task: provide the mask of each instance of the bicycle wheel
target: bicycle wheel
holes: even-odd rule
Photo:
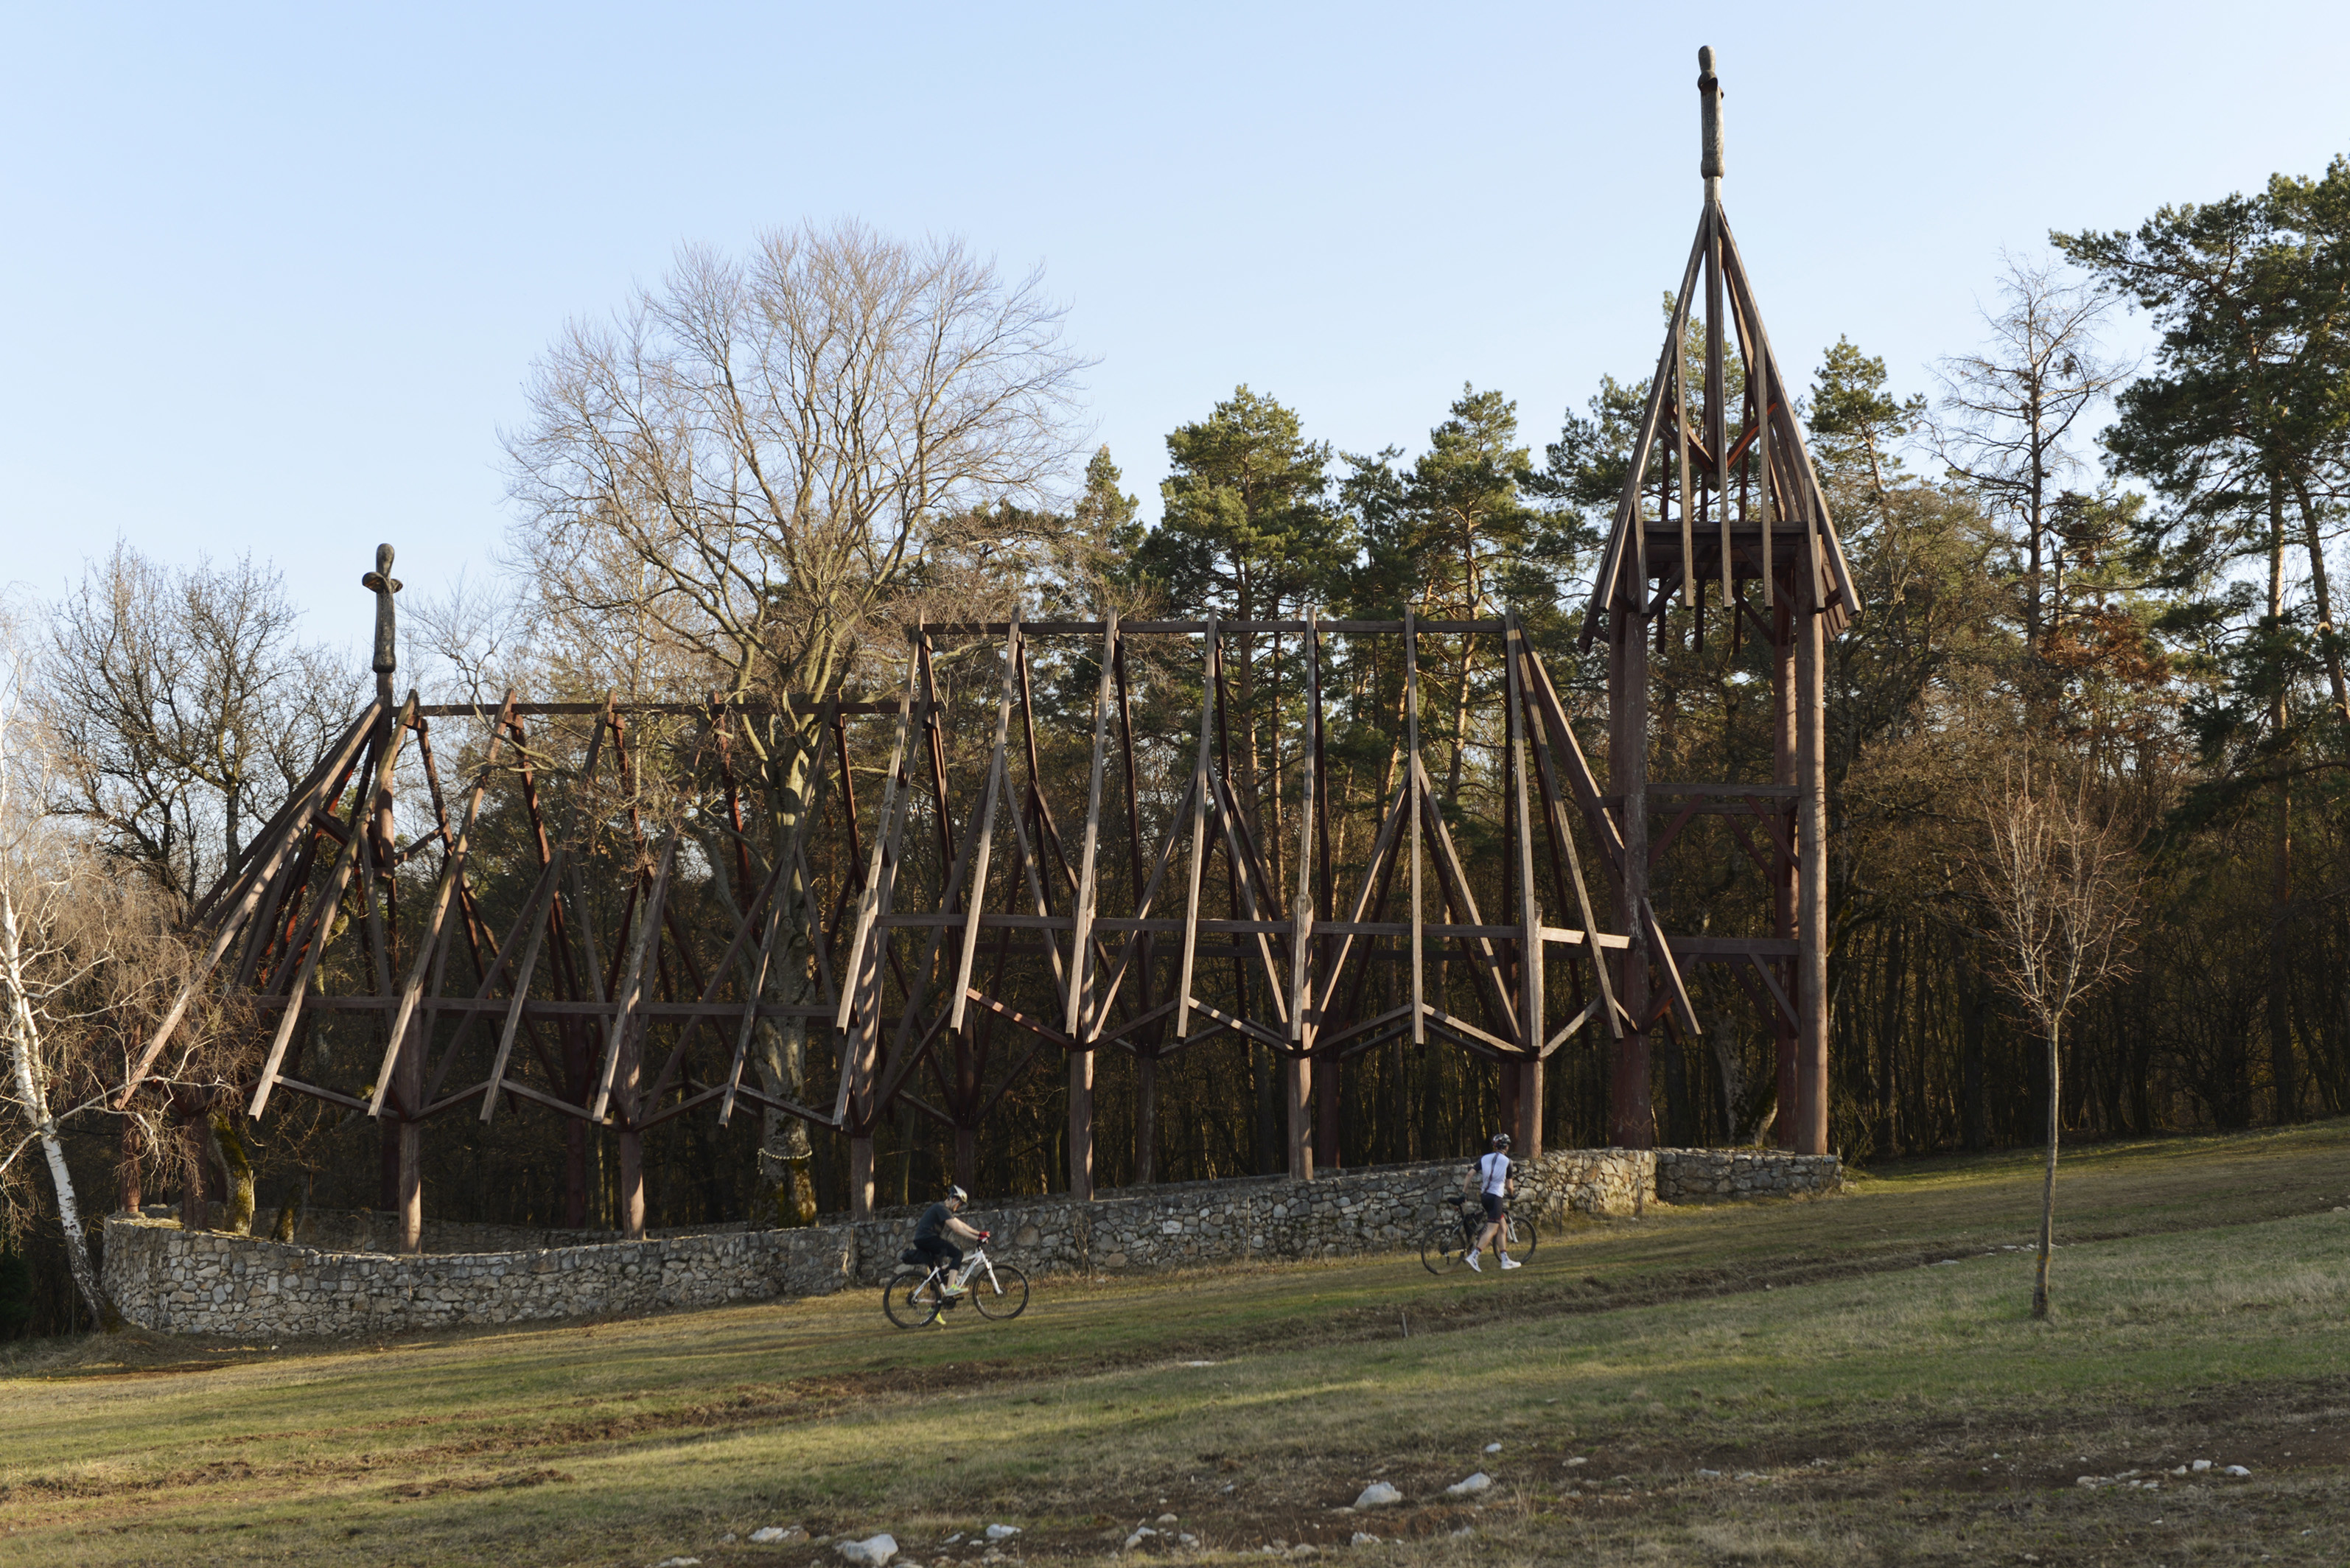
[[[1440,1275],[1459,1268],[1465,1258],[1465,1239],[1461,1224],[1440,1221],[1423,1241],[1421,1248],[1421,1261],[1430,1272]]]
[[[1014,1265],[991,1264],[993,1276],[992,1283],[985,1269],[968,1282],[969,1299],[983,1317],[1004,1320],[1018,1316],[1029,1303],[1029,1284],[1025,1272]]]
[[[908,1272],[894,1276],[884,1287],[884,1313],[896,1326],[907,1329],[925,1326],[939,1316],[941,1304],[931,1274],[916,1272]]]
[[[1507,1218],[1505,1233],[1507,1249],[1514,1259],[1522,1262],[1532,1257],[1539,1243],[1539,1230],[1534,1221],[1513,1215]]]

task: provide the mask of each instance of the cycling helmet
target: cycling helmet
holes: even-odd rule
[[[945,1195],[946,1200],[956,1202],[968,1202],[970,1194],[959,1185],[951,1185]]]
[[[1497,1133],[1492,1139],[1492,1145],[1498,1148],[1505,1148],[1511,1146],[1513,1140],[1508,1133]]]

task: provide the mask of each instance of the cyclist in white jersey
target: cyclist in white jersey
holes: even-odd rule
[[[1468,1251],[1467,1261],[1471,1268],[1481,1272],[1480,1253],[1488,1243],[1495,1242],[1503,1225],[1505,1199],[1514,1189],[1511,1160],[1507,1152],[1512,1141],[1507,1133],[1494,1135],[1491,1152],[1480,1158],[1463,1176],[1463,1192],[1477,1192],[1482,1199],[1486,1221]],[[1523,1265],[1509,1257],[1504,1247],[1496,1243],[1495,1250],[1502,1270],[1513,1270]]]

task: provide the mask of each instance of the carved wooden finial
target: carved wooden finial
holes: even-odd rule
[[[394,557],[393,546],[388,543],[378,545],[375,569],[362,576],[362,586],[373,591],[378,598],[372,670],[380,677],[379,685],[387,685],[390,675],[396,670],[396,619],[392,596],[401,589],[402,584],[390,576]]]
[[[1715,71],[1714,52],[1711,47],[1701,47],[1699,52],[1700,77],[1698,82],[1701,108],[1700,174],[1708,182],[1709,195],[1718,195],[1718,182],[1723,175],[1723,159],[1721,88]]]

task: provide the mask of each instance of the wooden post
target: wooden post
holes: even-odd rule
[[[1528,1159],[1540,1153],[1542,1127],[1542,1068],[1540,1053],[1545,1042],[1544,946],[1540,909],[1534,888],[1534,833],[1528,782],[1530,757],[1526,732],[1525,662],[1528,651],[1523,631],[1513,610],[1505,618],[1504,638],[1513,816],[1515,826],[1521,981],[1521,1041],[1529,1059],[1503,1066],[1515,1080],[1516,1114],[1513,1132],[1518,1157]],[[1686,441],[1682,441],[1683,534],[1688,542]],[[1684,548],[1684,585],[1692,608],[1697,599]],[[1680,375],[1676,353],[1676,380]]]
[[[1409,846],[1410,943],[1409,954],[1412,1040],[1415,1045],[1426,1044],[1423,964],[1424,943],[1421,864],[1421,783],[1417,667],[1417,629],[1414,611],[1405,609],[1403,633],[1407,713],[1405,768],[1409,796],[1405,827]]]
[[[374,570],[363,575],[362,585],[375,595],[376,605],[372,668],[376,680],[379,717],[374,754],[384,761],[378,774],[371,817],[364,830],[370,836],[371,865],[389,876],[394,849],[392,778],[397,727],[415,721],[410,712],[394,713],[392,692],[397,665],[396,612],[393,597],[403,586],[390,576],[396,552],[387,542],[377,548]],[[400,1103],[395,1120],[384,1131],[395,1211],[402,1251],[416,1251],[421,1241],[421,1116],[425,1065],[423,1042],[410,1038],[386,1042],[394,1054],[387,1081]],[[378,970],[385,968],[380,942],[377,944]],[[373,916],[373,888],[366,888]]]
[[[1797,969],[1796,1121],[1794,1147],[1799,1154],[1825,1154],[1829,1150],[1826,1108],[1828,1029],[1826,975],[1826,889],[1824,666],[1825,624],[1818,573],[1805,566],[1804,556],[1790,552],[1801,579],[1794,599],[1799,620],[1795,650],[1796,680],[1797,867],[1796,927],[1800,947]],[[1817,519],[1806,518],[1805,526],[1816,527]]]
[[[1077,894],[1073,920],[1073,949],[1064,1031],[1076,1044],[1068,1059],[1069,1187],[1072,1199],[1089,1201],[1094,1195],[1094,1120],[1093,1088],[1096,1063],[1090,1043],[1104,1023],[1094,1006],[1092,992],[1098,979],[1091,963],[1097,887],[1097,863],[1113,684],[1118,633],[1117,611],[1111,609],[1105,625],[1097,697],[1087,816],[1082,836]]]
[[[847,957],[835,1027],[843,1032],[841,1080],[834,1114],[836,1122],[848,1130],[848,1199],[852,1219],[868,1217],[874,1199],[874,1155],[871,1128],[878,1107],[868,1104],[878,1069],[878,1029],[888,931],[875,929],[894,890],[899,837],[910,793],[903,772],[920,663],[910,649],[908,683],[900,697],[895,737],[871,853]],[[854,801],[844,801],[844,813],[854,822]],[[848,775],[848,761],[844,746],[842,760],[844,777]]]
[[[847,1188],[852,1218],[866,1218],[870,1216],[876,1196],[874,1141],[869,1129],[859,1135],[852,1135],[848,1140],[848,1163]]]
[[[1641,913],[1648,881],[1648,836],[1647,813],[1648,678],[1648,618],[1637,602],[1645,598],[1647,583],[1637,578],[1618,597],[1610,613],[1610,789],[1618,797],[1624,857],[1617,919],[1630,939],[1621,960],[1617,992],[1630,1015],[1624,1034],[1617,1041],[1610,1087],[1609,1142],[1618,1147],[1648,1148],[1654,1140],[1650,1083],[1648,943]]]
[[[1288,1058],[1286,1075],[1288,1168],[1292,1180],[1312,1180],[1315,1173],[1314,1139],[1313,1063],[1309,1057],[1295,1056]]]
[[[1217,618],[1211,611],[1207,618],[1203,640],[1202,703],[1192,788],[1191,840],[1182,948],[1177,992],[1175,1034],[1179,1041],[1189,1033],[1192,983],[1195,968],[1201,877],[1207,848],[1206,824],[1210,793],[1209,768],[1219,670]]]
[[[1544,1063],[1537,1058],[1504,1070],[1513,1072],[1517,1079],[1517,1125],[1513,1130],[1515,1157],[1520,1159],[1534,1159],[1543,1153],[1544,1076]]]
[[[1796,672],[1794,663],[1795,618],[1790,598],[1781,595],[1771,614],[1773,719],[1773,784],[1794,786],[1797,778]],[[1773,1143],[1782,1149],[1796,1148],[1798,1028],[1777,1011],[1773,1012],[1776,1112]],[[1770,878],[1773,899],[1773,935],[1782,940],[1797,939],[1795,897],[1796,866],[1783,863]],[[1799,849],[1797,813],[1788,810],[1783,819],[1785,843]],[[1800,989],[1800,981],[1783,988],[1792,995]],[[1793,971],[1782,971],[1790,981],[1795,981]]]
[[[1069,1197],[1076,1201],[1090,1201],[1094,1197],[1094,1094],[1095,1054],[1092,1051],[1080,1049],[1068,1054],[1068,1155]]]
[[[1008,724],[1021,652],[1020,623],[1016,616],[1011,623],[1004,649],[996,727],[978,821],[975,857],[970,872],[959,961],[950,1001],[950,1028],[962,1030],[984,902],[996,807],[1005,778]],[[943,799],[938,811],[941,823],[945,816]]]
[[[1301,749],[1297,812],[1299,829],[1291,914],[1290,1041],[1296,1054],[1291,1056],[1286,1072],[1288,1168],[1292,1179],[1312,1180],[1315,1170],[1315,1137],[1314,1063],[1305,1053],[1312,1047],[1315,1032],[1305,1020],[1313,995],[1311,948],[1315,909],[1313,894],[1313,834],[1318,801],[1317,747],[1309,740]],[[1303,643],[1306,663],[1309,711],[1318,701],[1318,638],[1315,614],[1308,612]]]

